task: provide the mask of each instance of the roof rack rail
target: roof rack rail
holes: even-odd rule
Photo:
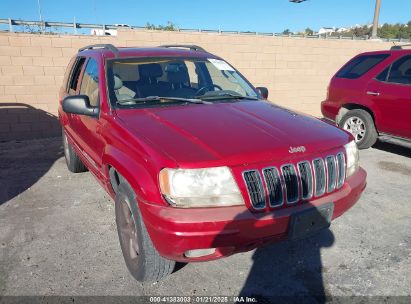
[[[411,44],[404,44],[400,45],[395,45],[390,48],[390,50],[402,50],[404,46],[406,47],[410,47],[411,45]]]
[[[195,45],[173,44],[169,44],[171,45],[162,45],[159,47],[170,48],[186,48],[195,51],[208,52],[205,49],[199,46]]]
[[[90,45],[80,48],[78,51],[80,52],[85,50],[94,49],[98,49],[100,48],[110,50],[116,57],[119,55],[119,51],[118,48],[111,44],[92,44],[94,45]]]

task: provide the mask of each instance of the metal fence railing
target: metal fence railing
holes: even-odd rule
[[[145,26],[136,26],[120,24],[109,25],[105,24],[92,24],[73,22],[34,21],[28,21],[8,18],[6,19],[0,19],[0,31],[7,32],[23,32],[43,34],[60,34],[103,35],[116,35],[118,29],[127,29],[136,30],[149,29]],[[367,36],[355,36],[342,33],[326,34],[318,34],[310,35],[289,33],[291,34],[268,32],[236,31],[205,29],[192,29],[176,28],[175,31],[182,32],[193,32],[210,33],[225,34],[252,35],[281,37],[309,38],[314,39],[335,39],[358,40],[366,40],[370,38]],[[383,41],[396,42],[410,42],[411,39],[400,39],[382,39]]]

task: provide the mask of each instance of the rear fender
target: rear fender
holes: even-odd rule
[[[345,114],[350,110],[357,109],[361,109],[367,111],[372,117],[377,128],[378,120],[378,113],[370,109],[375,109],[372,104],[368,103],[364,104],[360,104],[355,102],[350,102],[342,105],[340,109],[336,118],[336,123],[339,124],[339,123]]]

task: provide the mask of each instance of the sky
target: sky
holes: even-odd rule
[[[180,28],[185,28],[269,32],[282,32],[285,28],[294,31],[299,31],[309,27],[314,30],[324,27],[346,27],[357,24],[372,23],[375,4],[375,0],[309,0],[299,4],[291,3],[287,0],[255,0],[251,1],[241,0],[150,0],[70,0],[66,1],[52,0],[0,0],[0,18],[7,18],[27,20],[39,20],[38,1],[40,2],[42,18],[47,21],[73,22],[74,18],[79,23],[118,24],[118,23],[139,26],[144,26],[147,22],[164,25],[170,20]],[[380,23],[405,23],[411,20],[411,0],[382,0]]]

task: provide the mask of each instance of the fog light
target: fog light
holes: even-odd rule
[[[214,253],[215,253],[216,248],[210,248],[208,249],[201,249],[189,250],[185,252],[185,256],[189,258],[196,258],[213,254]]]

